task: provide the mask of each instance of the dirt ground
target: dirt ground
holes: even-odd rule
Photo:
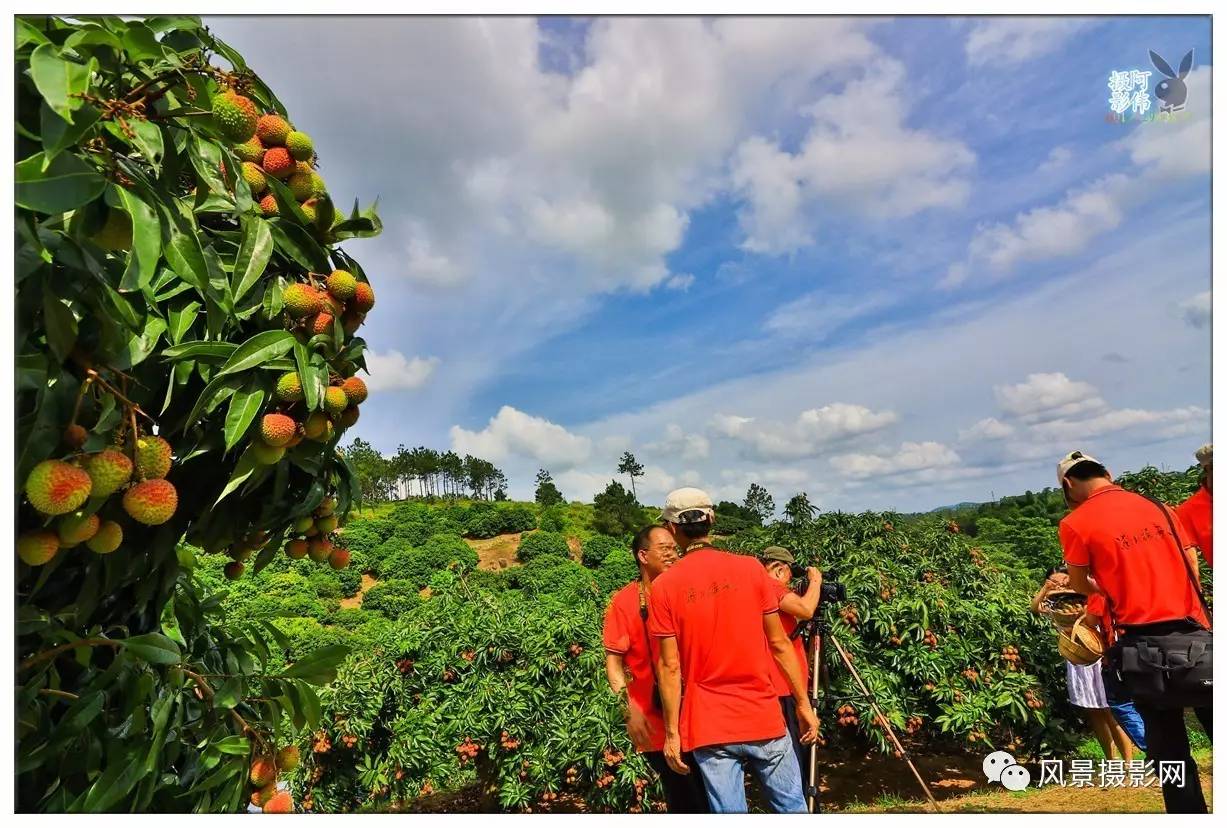
[[[500,535],[489,539],[466,539],[467,543],[478,553],[478,569],[494,571],[521,565],[515,555],[521,541],[522,533]],[[573,559],[580,560],[581,554],[581,540],[576,537],[568,537],[567,542]]]
[[[378,583],[369,573],[363,573],[361,577],[361,584],[359,590],[354,596],[342,599],[339,604],[342,609],[357,608],[361,606],[363,599],[365,593]]]

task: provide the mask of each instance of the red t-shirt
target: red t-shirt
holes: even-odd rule
[[[650,599],[649,633],[657,637],[677,637],[684,692],[679,723],[683,751],[710,745],[773,739],[787,732],[772,680],[774,661],[762,628],[764,614],[778,611],[778,600],[771,580],[758,560],[703,546],[688,553],[654,581]]]
[[[1207,564],[1212,566],[1212,497],[1210,492],[1203,486],[1175,509],[1182,523],[1199,547]]]
[[[1209,625],[1181,557],[1189,543],[1187,533],[1172,510],[1164,507],[1172,516],[1178,536],[1174,544],[1168,522],[1155,504],[1143,497],[1112,485],[1096,491],[1061,521],[1058,533],[1068,564],[1089,567],[1090,574],[1105,593],[1113,624],[1120,626],[1159,622],[1191,617],[1205,625]]]
[[[797,618],[784,611],[780,611],[780,618],[785,633],[791,638],[802,675],[803,685],[808,686],[809,678],[807,656],[803,640],[800,636],[792,637],[798,623]],[[772,674],[773,684],[777,696],[791,696],[792,692],[783,673],[773,659],[773,670]],[[787,586],[772,579],[775,589],[777,604],[786,595],[792,592]]]
[[[649,642],[645,622],[640,613],[639,581],[634,581],[615,593],[607,609],[604,620],[603,643],[606,651],[622,654],[625,667],[630,674],[627,686],[629,701],[643,711],[647,719],[651,735],[650,744],[635,746],[640,751],[661,751],[664,743],[664,725],[661,710],[652,705],[654,681],[653,663],[658,651]]]

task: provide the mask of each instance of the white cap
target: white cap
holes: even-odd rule
[[[1195,452],[1195,456],[1199,464],[1203,467],[1209,467],[1212,463],[1212,443],[1207,443],[1201,447]]]
[[[685,487],[672,491],[667,495],[664,509],[661,514],[661,519],[668,522],[681,524],[698,522],[714,519],[714,508],[710,496],[701,489],[690,487]]]
[[[1087,462],[1100,463],[1095,458],[1080,451],[1072,451],[1061,459],[1058,464],[1058,485],[1061,486],[1070,469],[1082,462]]]

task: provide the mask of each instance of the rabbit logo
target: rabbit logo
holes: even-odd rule
[[[1156,85],[1154,95],[1162,101],[1160,112],[1175,112],[1184,110],[1187,97],[1187,88],[1185,80],[1192,67],[1194,51],[1190,49],[1181,60],[1178,72],[1172,70],[1171,66],[1155,50],[1148,50],[1152,64],[1166,77]]]

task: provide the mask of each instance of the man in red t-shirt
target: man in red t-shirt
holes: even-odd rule
[[[1212,507],[1212,444],[1205,444],[1194,454],[1202,470],[1198,490],[1175,509],[1177,514],[1199,548],[1208,566],[1212,566],[1212,524],[1213,520]]]
[[[756,559],[715,549],[709,538],[715,515],[710,497],[699,489],[685,488],[669,493],[662,518],[683,553],[682,559],[654,581],[649,604],[649,633],[659,640],[658,676],[665,722],[664,757],[678,773],[692,772],[681,756],[683,750],[693,751],[713,813],[747,812],[744,784],[747,766],[755,774],[773,811],[804,813],[806,808],[800,771],[772,682],[773,661],[783,671],[796,704],[805,745],[815,741],[818,726],[792,645],[782,627],[774,585]]]
[[[796,564],[794,554],[783,547],[771,546],[763,550],[759,557],[773,582],[779,602],[781,623],[794,648],[802,674],[803,685],[810,687],[808,657],[803,639],[796,632],[799,620],[809,620],[813,617],[820,600],[822,577],[820,570],[811,566],[806,569],[808,584],[804,593],[799,595],[790,588],[793,577],[793,568]],[[800,726],[796,713],[795,703],[783,673],[777,667],[773,672],[773,683],[798,759],[803,780],[809,778],[809,751],[802,746],[800,739]]]
[[[1072,452],[1058,463],[1058,478],[1072,511],[1060,522],[1059,535],[1073,588],[1097,601],[1101,596],[1120,646],[1126,646],[1138,636],[1158,636],[1210,628],[1196,585],[1197,559],[1195,548],[1172,509],[1114,485],[1106,467],[1082,452]],[[1160,707],[1135,697],[1134,703],[1144,722],[1148,758],[1158,763],[1184,763],[1181,785],[1170,777],[1161,785],[1168,813],[1206,813],[1196,764],[1191,756],[1183,709]],[[1194,708],[1208,735],[1212,735],[1211,696],[1208,690],[1204,704]]]
[[[649,526],[639,531],[631,543],[639,567],[640,577],[614,593],[604,618],[603,642],[606,652],[606,673],[611,688],[619,697],[626,690],[626,718],[628,735],[636,748],[660,776],[669,813],[709,813],[701,776],[697,774],[681,774],[671,768],[663,757],[664,723],[657,698],[654,670],[657,649],[651,645],[647,630],[648,598],[652,584],[659,575],[678,560],[676,544],[668,531],[660,526]]]

